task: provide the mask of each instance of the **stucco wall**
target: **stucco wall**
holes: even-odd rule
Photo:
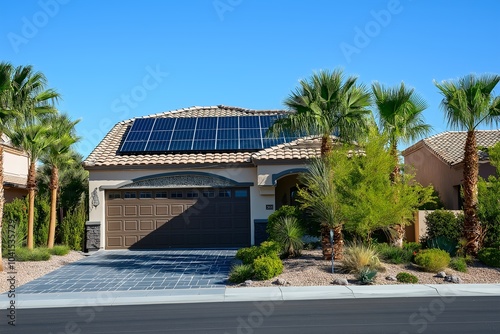
[[[20,155],[9,152],[4,150],[3,163],[4,175],[8,176],[12,176],[22,178],[26,180],[28,172],[29,164],[29,160],[27,156]]]
[[[448,166],[442,160],[438,158],[425,147],[406,155],[404,159],[405,164],[412,166],[416,169],[416,181],[425,186],[432,184],[439,193],[441,199],[446,209],[450,209],[455,210],[459,209],[458,197],[458,193],[453,187],[462,183],[462,169]]]

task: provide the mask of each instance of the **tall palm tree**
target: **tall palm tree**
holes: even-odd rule
[[[13,127],[6,132],[10,138],[13,145],[18,147],[26,151],[30,160],[28,175],[27,185],[29,200],[28,225],[27,247],[32,250],[33,246],[34,204],[36,185],[36,162],[48,145],[49,143],[47,136],[48,130],[46,125],[41,123],[41,117],[48,114],[56,112],[53,103],[57,101],[60,96],[57,92],[51,89],[45,89],[47,81],[44,75],[40,72],[34,72],[32,66],[18,66],[12,74],[11,87],[9,97],[11,108],[19,114]]]
[[[49,230],[47,245],[49,249],[53,248],[54,244],[57,215],[57,208],[59,184],[59,169],[64,166],[73,162],[71,148],[73,144],[77,142],[78,138],[75,132],[75,127],[79,120],[73,121],[66,114],[55,114],[47,117],[44,122],[49,125],[49,144],[41,159],[44,164],[50,167],[51,171],[50,180],[51,204]]]
[[[398,86],[391,88],[387,88],[377,82],[372,84],[372,90],[374,98],[374,103],[378,112],[378,117],[379,129],[387,135],[389,140],[390,153],[394,160],[394,167],[390,177],[393,183],[398,182],[400,172],[399,165],[399,153],[397,147],[399,142],[409,143],[409,142],[420,138],[429,134],[431,130],[431,126],[425,123],[422,112],[427,108],[426,102],[415,92],[413,88],[407,88],[403,82]],[[393,238],[393,244],[398,247],[402,247],[405,230],[403,225],[398,224],[393,227],[394,234]]]
[[[326,70],[315,73],[309,80],[300,80],[300,86],[283,102],[291,111],[286,117],[277,119],[268,130],[268,134],[277,135],[283,132],[297,134],[303,134],[321,137],[321,156],[326,157],[333,148],[332,135],[336,135],[342,140],[348,142],[354,140],[367,133],[371,113],[369,109],[370,103],[370,94],[367,88],[361,84],[357,84],[357,77],[351,76],[346,78],[342,70],[337,69],[331,72]],[[321,224],[323,252],[325,260],[331,258],[331,250],[329,246],[329,233],[331,228],[335,228],[335,238],[336,250],[334,254],[337,258],[342,256],[342,224],[333,226],[331,221],[324,220]],[[316,210],[322,210],[321,206]]]
[[[300,80],[300,85],[283,103],[292,111],[286,117],[277,119],[271,126],[268,132],[269,134],[278,135],[282,132],[311,135],[321,137],[321,155],[326,156],[333,146],[331,135],[335,134],[345,141],[354,140],[367,132],[370,110],[370,93],[363,84],[357,84],[357,78],[352,76],[345,78],[342,70],[337,69],[332,72],[325,70],[314,74],[309,80]]]
[[[467,240],[466,253],[476,255],[481,246],[482,228],[477,215],[478,195],[478,160],[476,134],[476,129],[481,125],[488,125],[497,124],[500,119],[500,96],[494,96],[493,90],[500,80],[500,75],[479,75],[471,74],[453,81],[443,81],[435,84],[443,96],[441,106],[450,127],[466,131],[467,135],[464,150],[463,188],[464,198],[464,236]]]
[[[379,129],[389,137],[390,152],[395,161],[394,166],[394,170],[391,176],[391,180],[395,182],[399,173],[399,155],[397,147],[400,142],[407,143],[421,138],[429,134],[432,129],[430,125],[425,123],[423,117],[423,112],[427,107],[426,102],[415,92],[413,88],[407,88],[404,83],[392,88],[387,88],[375,81],[372,86],[374,102],[378,112],[378,117]]]
[[[4,129],[13,117],[13,112],[10,103],[10,93],[11,85],[10,81],[13,70],[13,66],[9,63],[3,62],[0,65],[0,139],[4,131]],[[3,174],[3,145],[0,143],[0,234],[2,230],[3,212],[5,199],[3,183],[4,179]],[[3,262],[0,260],[0,272],[3,271]],[[2,239],[0,236],[0,252],[2,248]]]

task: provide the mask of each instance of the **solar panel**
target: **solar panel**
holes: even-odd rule
[[[279,116],[275,115],[267,115],[265,116],[246,116],[183,118],[139,118],[134,121],[118,153],[129,154],[161,153],[172,152],[194,152],[235,151],[239,150],[250,151],[255,151],[281,144],[291,142],[299,137],[282,134],[277,137],[266,137],[267,129]]]

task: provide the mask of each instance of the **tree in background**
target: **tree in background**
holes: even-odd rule
[[[50,143],[41,157],[41,161],[50,168],[51,172],[50,179],[50,202],[51,204],[49,230],[47,244],[48,249],[53,248],[54,244],[57,215],[57,208],[59,185],[59,171],[61,167],[71,164],[72,160],[71,149],[72,145],[77,142],[78,138],[75,132],[75,127],[79,120],[75,121],[71,120],[68,115],[62,114],[53,114],[44,119],[44,122],[50,126],[48,135]]]
[[[36,163],[50,143],[50,140],[48,136],[49,126],[41,121],[45,115],[57,112],[53,104],[59,98],[59,94],[51,89],[45,89],[47,81],[44,75],[40,72],[34,72],[32,66],[18,66],[12,74],[9,98],[11,104],[11,108],[20,114],[13,127],[6,131],[13,145],[23,150],[27,153],[30,160],[27,185],[29,200],[29,211],[27,247],[33,250],[34,205],[36,186]]]
[[[372,84],[372,90],[374,98],[374,103],[377,109],[379,130],[387,136],[390,149],[390,153],[393,159],[393,168],[391,172],[391,181],[395,183],[399,181],[400,170],[399,153],[397,147],[399,142],[408,143],[430,134],[431,125],[425,123],[423,116],[423,112],[427,107],[426,102],[411,88],[406,87],[404,83],[392,88],[388,88],[376,82]],[[392,239],[395,246],[402,247],[405,230],[403,224],[394,224],[394,236]]]
[[[464,151],[463,187],[464,201],[463,205],[465,218],[463,235],[467,242],[465,249],[468,254],[476,255],[481,246],[483,232],[478,216],[478,157],[477,150],[476,129],[481,125],[497,124],[500,119],[500,96],[494,96],[493,90],[500,80],[500,75],[483,75],[479,76],[471,74],[454,81],[443,81],[435,84],[443,96],[441,104],[450,127],[467,131],[467,136]]]

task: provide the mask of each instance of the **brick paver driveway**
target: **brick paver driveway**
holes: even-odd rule
[[[183,289],[208,288],[219,288],[224,287],[236,250],[179,250],[141,251],[121,250],[119,251],[100,251],[82,260],[67,265],[22,286],[16,290],[20,293],[48,293],[71,292],[109,291]]]

